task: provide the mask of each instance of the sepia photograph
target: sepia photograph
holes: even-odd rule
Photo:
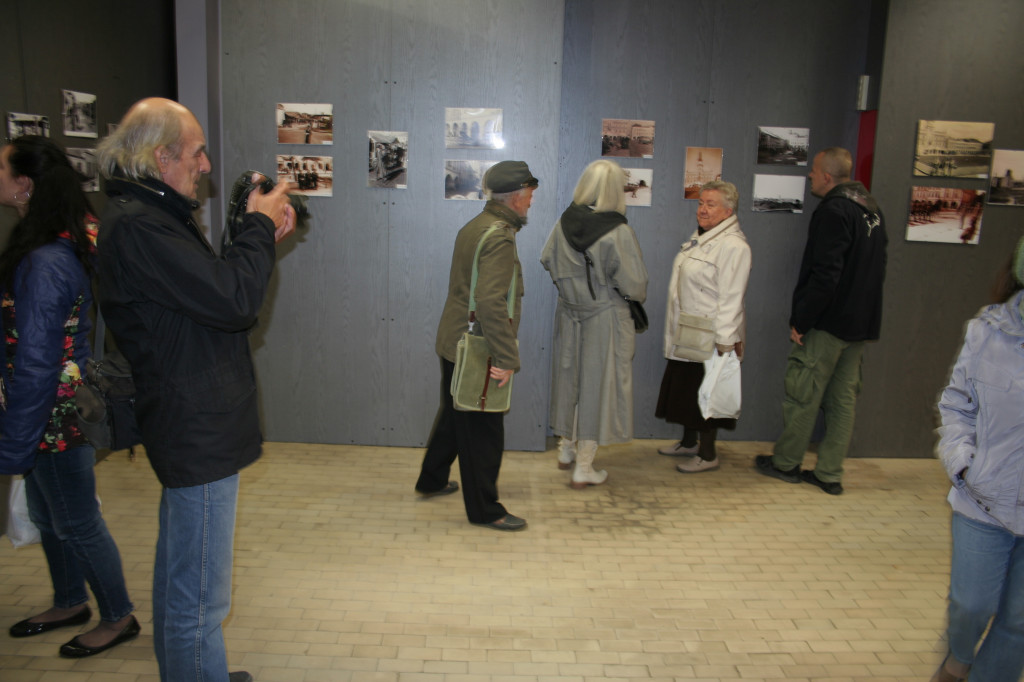
[[[764,165],[785,165],[806,166],[808,160],[809,128],[760,126],[758,131],[757,163]]]
[[[82,189],[86,192],[98,192],[100,188],[99,183],[99,174],[97,165],[95,159],[95,150],[91,148],[82,148],[70,147],[66,149],[67,156],[72,166],[83,178]]]
[[[277,155],[277,183],[287,182],[291,184],[289,193],[311,196],[328,197],[333,196],[333,157],[323,156]]]
[[[408,137],[408,132],[384,131],[369,130],[368,135],[368,175],[367,186],[371,187],[407,189]]]
[[[1024,206],[1024,150],[1003,150],[994,150],[990,180],[989,204]]]
[[[333,105],[325,103],[277,103],[276,110],[277,139],[279,144],[298,144],[329,145],[333,144]]]
[[[444,169],[444,198],[455,200],[481,200],[485,198],[482,186],[482,179],[485,172],[499,161],[493,160],[488,161],[472,160],[458,160],[446,159]]]
[[[626,185],[624,186],[626,206],[641,206],[648,207],[652,205],[653,169],[623,168],[626,178]]]
[[[602,119],[602,142],[601,155],[609,157],[653,158],[653,149],[655,129],[655,122],[648,120],[616,119]]]
[[[805,176],[783,175],[755,174],[752,193],[753,212],[777,212],[802,213],[805,188],[807,182]]]
[[[64,136],[77,137],[97,138],[96,95],[68,90],[63,90],[63,100],[62,115]]]
[[[913,174],[920,176],[987,178],[991,164],[994,123],[919,120]]]
[[[722,179],[723,155],[723,148],[687,147],[684,177],[684,199],[699,199],[699,187],[707,182]]]
[[[449,149],[502,149],[505,145],[503,134],[503,114],[501,108],[466,108],[454,107],[445,109],[445,146]]]
[[[980,190],[953,188],[912,186],[906,234],[906,241],[918,241],[948,243],[977,244],[979,240],[986,192]]]
[[[50,128],[49,121],[47,116],[24,113],[13,112],[9,112],[7,119],[7,134],[10,139],[14,139],[26,135],[37,135],[46,137],[50,137]]]

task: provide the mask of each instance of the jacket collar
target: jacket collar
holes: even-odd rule
[[[525,224],[525,220],[517,214],[513,210],[503,203],[493,200],[488,200],[484,208],[484,212],[490,213],[502,220],[508,223],[518,232]]]
[[[107,184],[107,194],[112,197],[121,194],[129,194],[148,203],[161,203],[166,208],[183,217],[191,217],[192,213],[199,208],[200,202],[182,195],[165,183],[154,178],[146,178],[139,180],[130,179],[118,172]]]
[[[689,241],[682,246],[684,250],[693,246],[702,246],[713,239],[728,232],[735,232],[739,230],[739,224],[737,215],[733,214],[711,229],[700,235],[698,229],[693,232]]]
[[[1006,334],[1017,337],[1024,337],[1024,319],[1021,308],[1024,303],[1024,290],[1017,293],[1004,303],[990,305],[983,308],[978,317],[999,329]]]

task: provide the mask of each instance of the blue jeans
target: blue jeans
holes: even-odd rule
[[[233,543],[239,476],[235,474],[219,481],[192,487],[163,489],[159,513],[159,534],[157,543],[153,583],[154,644],[161,680],[165,682],[229,682],[222,626],[230,608]]]
[[[94,469],[95,453],[93,447],[86,445],[62,452],[37,454],[35,467],[25,475],[25,486],[30,518],[39,529],[44,553],[47,560],[54,590],[54,608],[70,608],[87,602],[86,582],[95,596],[102,621],[115,622],[131,613],[134,608],[127,592],[119,551],[103,520],[97,500]]]
[[[1017,536],[1004,529],[954,513],[952,523],[953,546],[951,571],[948,638],[951,654],[960,662],[972,665],[970,678],[982,681],[1016,681],[1024,670],[1024,537]],[[975,655],[975,650],[991,620],[991,628]]]

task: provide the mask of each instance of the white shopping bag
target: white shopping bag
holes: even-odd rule
[[[23,476],[12,476],[8,503],[9,511],[6,532],[14,547],[20,547],[40,542],[40,534],[38,529],[30,519],[25,492],[25,482]]]
[[[704,361],[705,375],[698,392],[698,402],[701,412],[705,419],[720,418],[734,419],[739,417],[741,406],[741,376],[739,359],[734,350],[721,356],[715,351],[710,359]]]

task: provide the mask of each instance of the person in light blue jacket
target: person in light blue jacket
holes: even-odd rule
[[[938,404],[941,422],[937,452],[953,484],[948,496],[953,513],[948,637],[949,653],[933,677],[933,682],[954,682],[969,677],[973,680],[1019,680],[1024,669],[1024,319],[1024,239],[1020,241],[995,293],[998,303],[985,307],[968,324],[963,345]]]

